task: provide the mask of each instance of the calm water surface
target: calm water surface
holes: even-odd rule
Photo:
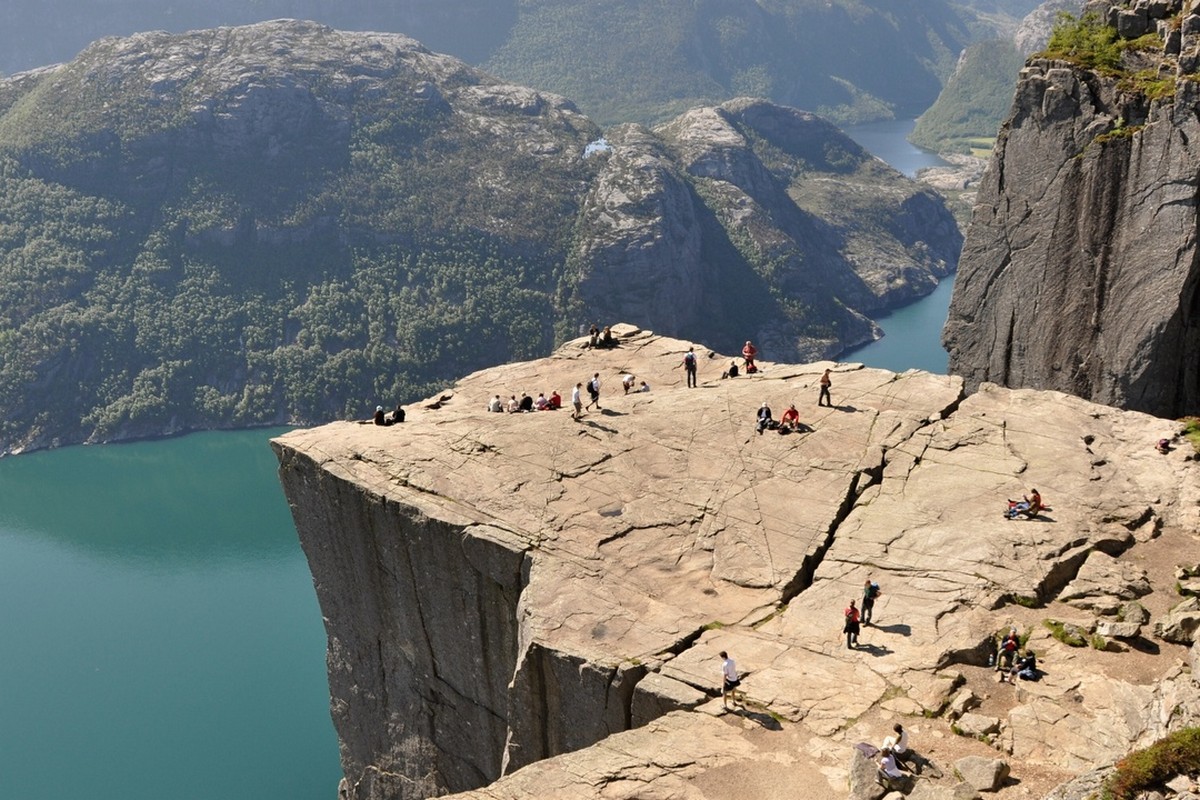
[[[333,798],[340,775],[336,741],[329,715],[322,624],[310,577],[275,472],[276,462],[266,440],[282,430],[200,434],[157,442],[65,449],[0,459],[0,759],[0,797],[34,799],[139,800],[241,798],[259,800]]]
[[[948,353],[941,347],[940,336],[947,317],[954,279],[953,275],[943,279],[934,292],[916,303],[896,310],[885,316],[874,318],[886,334],[878,341],[839,355],[841,361],[857,361],[869,366],[900,372],[913,368],[944,374],[948,373]],[[862,146],[905,175],[913,178],[921,168],[946,164],[935,153],[913,146],[906,138],[915,127],[915,120],[894,120],[847,127],[842,130]]]

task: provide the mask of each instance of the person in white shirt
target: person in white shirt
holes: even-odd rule
[[[893,728],[893,734],[885,738],[882,749],[891,751],[897,759],[903,760],[909,753],[909,736],[907,732],[900,723],[896,723]]]
[[[628,394],[631,389],[633,389],[636,378],[631,374],[623,374],[621,380],[622,386],[625,394]]]
[[[500,395],[496,394],[489,404],[488,409],[489,412],[498,413],[503,411],[503,404]]]
[[[582,383],[577,383],[573,389],[571,397],[573,409],[572,416],[573,420],[577,420],[582,416],[583,410],[581,395]]]
[[[731,697],[736,705],[744,705],[744,699],[737,690],[741,683],[734,661],[725,650],[718,653],[722,659],[722,691],[723,707],[728,709],[728,701]]]

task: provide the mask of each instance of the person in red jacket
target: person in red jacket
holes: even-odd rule
[[[757,369],[754,362],[758,351],[751,341],[747,340],[743,348],[742,353],[744,360],[744,365],[748,370],[753,367],[755,370]]]

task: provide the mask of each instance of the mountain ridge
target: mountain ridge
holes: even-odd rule
[[[563,97],[506,83],[400,35],[347,33],[306,22],[283,21],[177,35],[157,33],[99,41],[72,63],[0,80],[0,314],[8,328],[0,345],[0,450],[9,452],[81,441],[110,441],[200,428],[327,420],[420,396],[473,369],[545,352],[586,323],[630,305],[665,330],[717,344],[764,337],[778,353],[830,353],[877,335],[867,313],[924,293],[953,269],[961,237],[937,196],[888,169],[824,122],[756,100],[735,101],[658,132],[630,127],[608,150],[582,157],[603,132]],[[665,285],[695,299],[664,320],[654,317],[666,304],[648,298]],[[857,232],[846,227],[857,209],[870,227]],[[821,175],[835,175],[850,191],[822,184]],[[682,158],[697,143],[708,161]]]

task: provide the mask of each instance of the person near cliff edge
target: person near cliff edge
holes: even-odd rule
[[[819,379],[820,389],[818,404],[820,406],[826,405],[833,408],[830,391],[831,385],[831,370],[827,368],[821,378]]]
[[[373,415],[373,421],[375,425],[384,426],[388,425],[383,407],[378,405]]]
[[[402,405],[398,403],[396,407],[392,412],[389,420],[389,424],[396,424],[403,423],[406,418],[406,413]]]
[[[697,384],[697,360],[694,351],[694,347],[690,347],[683,357],[682,364],[686,374],[687,388],[695,388]]]
[[[758,351],[751,341],[747,340],[742,350],[744,362],[744,366],[747,373],[757,372],[755,361]]]

